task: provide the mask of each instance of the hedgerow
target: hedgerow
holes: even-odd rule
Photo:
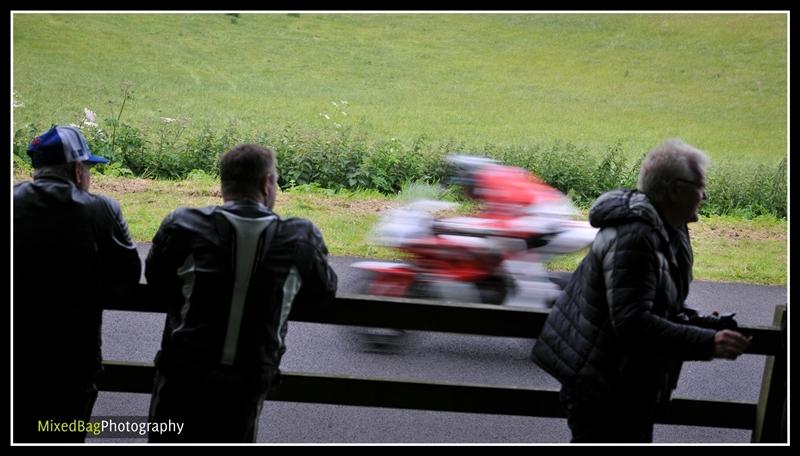
[[[219,156],[237,143],[252,142],[272,147],[278,158],[279,185],[284,188],[310,184],[333,190],[354,190],[373,189],[385,194],[398,193],[408,182],[447,183],[448,167],[442,157],[453,152],[478,154],[497,159],[504,163],[528,169],[548,183],[569,195],[578,206],[586,208],[603,192],[616,188],[634,188],[643,154],[634,159],[623,153],[621,142],[608,145],[603,153],[595,153],[567,141],[519,146],[484,145],[479,147],[456,141],[433,141],[421,136],[408,143],[395,138],[377,141],[369,139],[348,127],[332,130],[302,130],[290,126],[270,131],[242,132],[234,126],[205,126],[188,135],[184,122],[174,121],[138,128],[112,118],[95,125],[79,124],[93,153],[110,158],[111,164],[97,168],[100,173],[122,176],[136,176],[158,179],[183,179],[197,169],[210,176],[218,175]],[[713,162],[708,174],[708,200],[701,208],[702,215],[731,215],[749,218],[767,214],[782,218],[787,217],[787,163],[785,159],[776,164],[751,165]],[[31,138],[47,129],[37,125],[26,125],[15,132],[13,143],[14,166],[18,168],[31,165],[25,149]]]

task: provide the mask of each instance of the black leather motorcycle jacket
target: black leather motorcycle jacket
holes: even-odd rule
[[[91,384],[101,365],[101,328],[103,301],[128,294],[140,281],[141,263],[135,246],[132,242],[118,203],[111,198],[83,191],[70,181],[53,177],[48,177],[16,184],[14,188],[13,259],[13,301],[15,378],[24,383],[42,380],[39,376],[56,379],[62,383]]]
[[[156,235],[146,262],[146,277],[167,313],[161,348],[156,364],[167,377],[217,375],[229,384],[241,382],[238,387],[259,390],[268,387],[277,372],[284,351],[288,317],[293,305],[323,305],[332,301],[336,293],[337,276],[326,260],[328,252],[320,232],[310,221],[298,218],[281,219],[262,204],[254,201],[244,200],[203,208],[179,208],[166,217]]]

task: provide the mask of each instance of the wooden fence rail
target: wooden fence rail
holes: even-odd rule
[[[268,394],[268,400],[492,414],[550,417],[565,417],[559,402],[557,390],[411,381],[336,375],[283,372],[281,384]],[[339,295],[332,305],[322,308],[296,305],[289,320],[327,324],[384,327],[535,339],[542,329],[549,310],[475,304],[463,304],[353,295]],[[759,402],[755,403],[674,398],[667,410],[656,418],[657,423],[745,429],[753,429],[753,442],[786,442],[786,422],[784,413],[786,401],[786,306],[777,306],[773,327],[740,327],[741,333],[753,336],[753,341],[746,353],[768,355]],[[131,363],[107,360],[97,386],[102,390],[121,392],[151,393],[154,366],[148,363]],[[149,294],[147,286],[143,284],[130,299],[107,306],[108,310],[147,312],[164,312]]]

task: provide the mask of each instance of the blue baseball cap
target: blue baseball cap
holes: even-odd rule
[[[36,137],[29,145],[27,151],[32,160],[33,167],[38,168],[44,166],[70,163],[75,162],[85,162],[91,164],[104,164],[109,163],[108,158],[92,155],[84,136],[76,127],[68,126],[54,126],[46,132]]]

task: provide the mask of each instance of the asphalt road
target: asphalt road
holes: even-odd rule
[[[534,340],[411,331],[408,347],[399,354],[380,354],[360,352],[348,327],[291,322],[282,368],[287,371],[348,374],[375,377],[529,387],[558,387],[557,382],[527,359]],[[537,418],[277,402],[266,401],[261,418],[258,442],[269,443],[562,443],[570,439],[565,419]],[[765,357],[745,354],[736,361],[689,362],[685,364],[675,397],[757,402]],[[736,312],[738,321],[745,325],[771,325],[775,306],[788,303],[786,288],[733,284],[694,282],[689,298],[689,305],[704,311]],[[158,348],[165,316],[158,314],[106,311],[104,317],[103,351],[106,359],[150,362]],[[749,443],[750,431],[682,426],[657,425],[653,436],[656,443]],[[101,392],[94,409],[94,416],[146,416],[150,395]],[[358,277],[348,265],[356,259],[338,257],[331,260],[339,276],[339,292],[352,292],[358,284]],[[101,439],[96,442],[144,442],[136,439]]]

